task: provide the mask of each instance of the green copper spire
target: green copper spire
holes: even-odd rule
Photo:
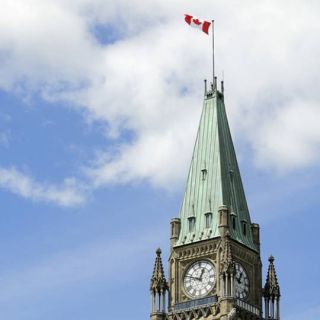
[[[228,210],[228,224],[230,237],[235,240],[255,250],[257,250],[252,237],[251,222],[235,153],[225,109],[223,95],[215,89],[205,93],[204,104],[195,144],[184,196],[180,213],[181,225],[180,234],[175,246],[178,246],[221,236],[219,229],[219,218],[218,211],[220,206],[226,206]]]

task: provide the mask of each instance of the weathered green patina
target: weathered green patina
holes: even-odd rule
[[[227,206],[229,213],[229,228],[231,238],[255,250],[252,234],[250,216],[244,192],[239,169],[227,119],[224,103],[223,95],[215,89],[205,95],[204,104],[195,144],[183,201],[180,213],[181,227],[178,241],[176,242],[175,246],[179,246],[220,236],[219,231],[219,221],[218,208],[221,206]]]

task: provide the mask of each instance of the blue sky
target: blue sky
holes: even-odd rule
[[[220,81],[224,73],[226,105],[252,220],[260,224],[264,275],[268,256],[273,253],[282,293],[281,310],[283,320],[314,319],[320,318],[320,302],[318,297],[319,233],[319,214],[320,104],[318,62],[320,46],[316,39],[320,31],[319,4],[315,1],[245,1],[228,0],[224,1],[154,1],[147,3],[136,0],[62,0],[3,0],[0,16],[0,223],[0,317],[9,320],[105,319],[109,318],[141,320],[149,318],[149,283],[154,261],[155,249],[161,245],[166,260],[169,244],[169,220],[178,215],[202,104],[204,78],[211,78],[211,39],[187,26],[183,20],[183,14],[189,13],[216,21],[216,70]]]

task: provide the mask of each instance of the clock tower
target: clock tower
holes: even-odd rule
[[[217,90],[216,83],[208,90],[205,82],[203,108],[179,217],[171,220],[169,268],[168,280],[165,279],[161,258],[161,252],[158,248],[155,265],[150,287],[152,300],[151,320],[185,320],[198,319],[202,320],[228,319],[243,320],[280,319],[280,291],[274,265],[274,258],[270,257],[266,284],[262,289],[262,265],[260,255],[260,246],[259,225],[251,221],[234,148],[225,109],[223,82],[221,84],[221,91]]]

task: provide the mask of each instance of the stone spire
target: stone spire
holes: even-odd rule
[[[264,296],[269,298],[270,299],[279,298],[280,296],[280,286],[279,286],[276,274],[274,263],[274,257],[271,255],[269,258],[269,264],[266,282],[264,289]]]
[[[161,292],[165,292],[166,289],[167,291],[168,286],[167,282],[165,278],[161,256],[161,250],[159,247],[156,251],[156,256],[153,273],[152,276],[150,285],[150,289],[151,291],[160,293]]]
[[[250,216],[240,174],[226,113],[223,95],[217,89],[205,93],[203,108],[195,144],[180,214],[181,227],[179,237],[173,246],[178,246],[223,236],[219,229],[219,208],[225,207],[227,212],[225,229],[229,228],[230,238],[254,250],[259,251],[252,235]]]
[[[269,265],[266,282],[265,286],[263,290],[263,294],[265,303],[265,318],[268,319],[279,320],[280,318],[280,286],[279,286],[273,262],[274,262],[274,257],[271,255],[269,258]]]
[[[168,290],[168,284],[165,278],[162,262],[161,255],[161,250],[159,247],[156,251],[156,256],[154,268],[150,284],[151,302],[151,309],[150,320],[165,320],[166,316],[166,294]]]

